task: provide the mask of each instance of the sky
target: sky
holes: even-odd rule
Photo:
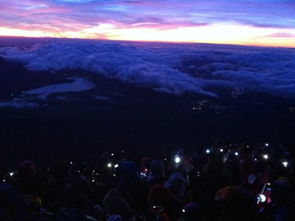
[[[21,0],[0,0],[0,36],[52,37],[71,38],[86,38],[120,40],[153,41],[214,43],[271,46],[295,47],[295,0],[289,0]]]

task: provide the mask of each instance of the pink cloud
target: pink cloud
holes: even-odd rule
[[[266,37],[270,37],[285,38],[295,38],[295,34],[285,33],[276,33],[269,35]]]

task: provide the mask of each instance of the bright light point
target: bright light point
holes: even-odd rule
[[[72,165],[73,163],[71,160],[70,164]]]
[[[237,152],[235,152],[235,156],[238,156],[240,154]]]
[[[116,164],[115,163],[114,168],[118,168],[119,166],[120,165]]]
[[[3,178],[3,182],[6,182],[5,178],[4,180]]]
[[[111,153],[111,156],[114,156],[114,153]]]
[[[264,203],[266,200],[267,199],[265,195],[263,194],[259,194],[258,198],[259,202],[260,202]]]
[[[109,168],[113,167],[112,166],[112,163],[108,163],[107,166]]]
[[[14,174],[14,172],[10,172],[9,175],[9,176],[13,176]]]
[[[267,154],[263,154],[262,158],[263,156],[263,159],[267,160],[269,157],[269,155]]]
[[[268,147],[269,145],[269,143],[265,143],[265,146]]]
[[[283,161],[282,163],[285,168],[288,167],[288,162],[287,161]]]
[[[210,154],[211,150],[210,152],[210,149],[206,149],[206,153],[209,154]]]
[[[187,211],[184,209],[182,209],[182,212],[185,213]]]
[[[94,183],[95,181],[93,178],[92,182]]]
[[[181,158],[178,156],[176,156],[174,160],[175,163],[177,164],[181,162]]]
[[[220,152],[224,152],[225,151],[221,148],[220,147]]]

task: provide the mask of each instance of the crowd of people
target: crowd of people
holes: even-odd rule
[[[114,152],[105,152],[86,160],[61,162],[55,162],[47,166],[38,166],[31,160],[22,161],[16,168],[5,171],[0,186],[0,220],[32,221],[39,220],[74,221],[87,220],[92,221],[99,220],[118,221],[122,220],[205,221],[282,221],[295,220],[294,155],[292,148],[264,143],[256,145],[214,145],[209,147],[190,150],[183,149],[163,151],[150,155],[142,155],[139,150],[122,150]]]

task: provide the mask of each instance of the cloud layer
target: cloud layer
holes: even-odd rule
[[[68,69],[72,70],[77,69],[89,71],[126,82],[153,88],[155,90],[170,93],[181,94],[187,92],[201,93],[210,96],[216,96],[207,86],[240,87],[248,90],[277,92],[286,94],[295,95],[295,49],[289,49],[245,47],[237,46],[190,44],[133,43],[85,40],[52,40],[53,42],[37,44],[28,49],[20,47],[0,47],[0,56],[6,59],[23,63],[28,70],[38,70],[55,72]]]

